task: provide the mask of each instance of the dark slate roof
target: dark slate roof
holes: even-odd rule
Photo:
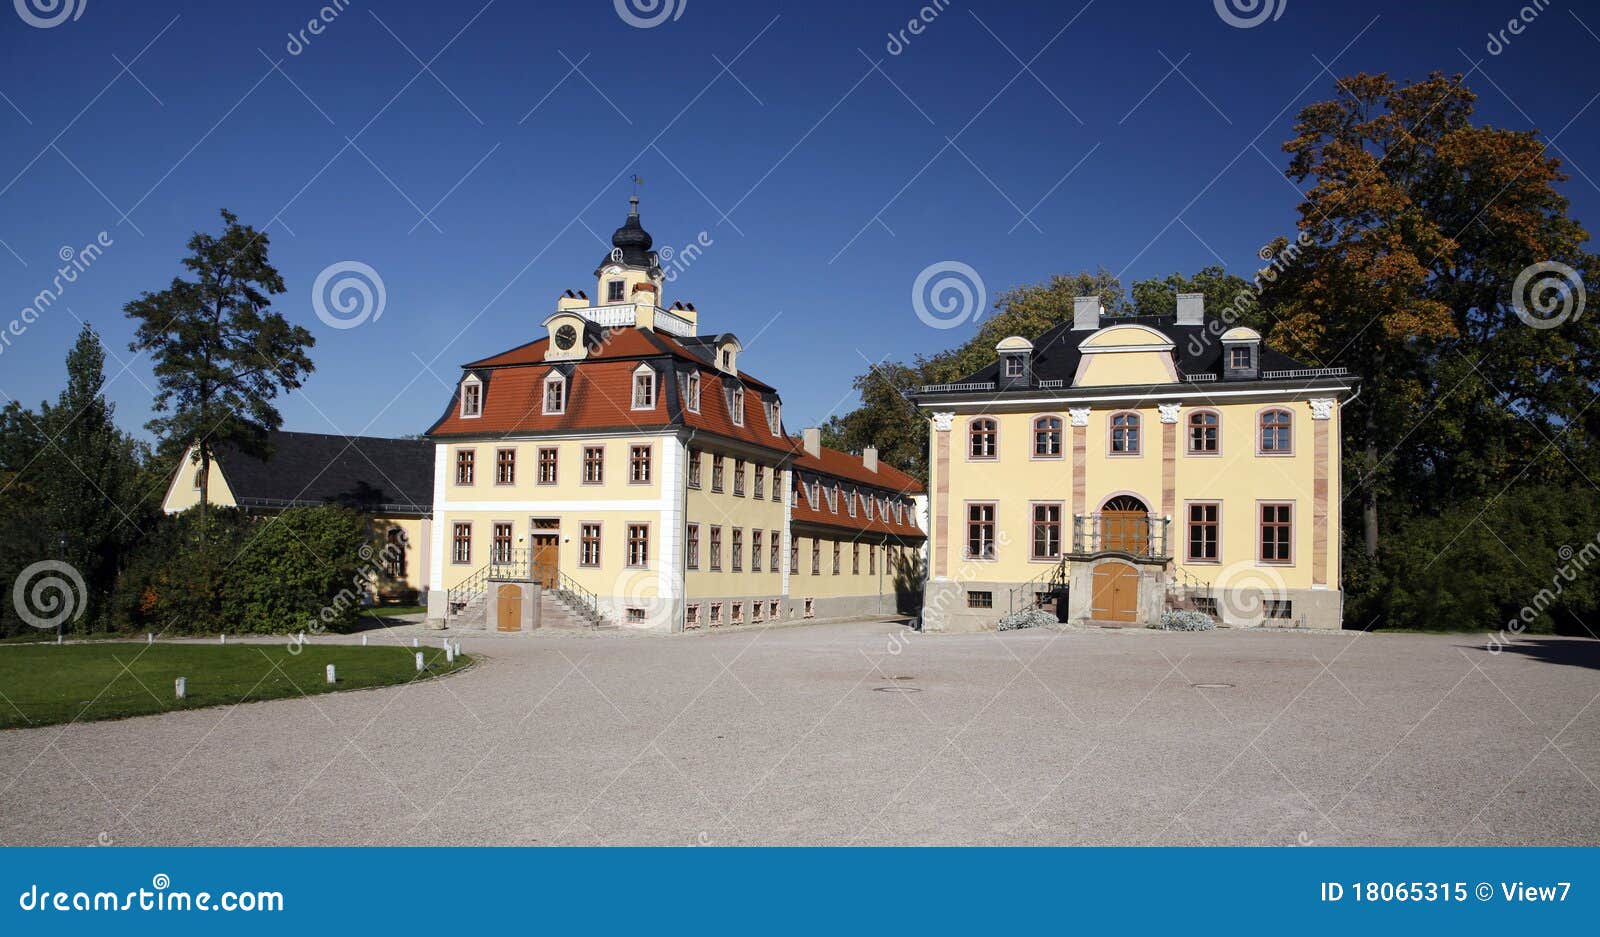
[[[1141,325],[1150,327],[1167,336],[1176,346],[1173,351],[1180,376],[1207,373],[1221,376],[1222,348],[1220,336],[1231,327],[1208,315],[1200,325],[1177,325],[1173,316],[1101,316],[1100,328],[1122,325]],[[1083,339],[1095,334],[1095,330],[1075,331],[1070,320],[1053,327],[1033,342],[1032,373],[1036,380],[1062,380],[1070,388],[1082,356],[1078,346]],[[1263,344],[1260,350],[1259,370],[1293,370],[1310,367]],[[1000,365],[997,361],[970,376],[962,379],[962,383],[996,381]]]
[[[267,434],[273,453],[266,462],[227,446],[219,446],[215,456],[233,496],[241,507],[274,508],[338,503],[375,513],[430,514],[432,510],[434,445],[429,441],[277,431]]]

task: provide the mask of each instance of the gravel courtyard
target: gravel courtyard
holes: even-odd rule
[[[1481,636],[1106,631],[923,636],[887,621],[671,637],[583,634],[463,638],[481,662],[461,675],[401,687],[107,722],[0,732],[0,844],[30,844],[1452,844],[1600,844],[1600,641],[1525,638],[1492,655]]]

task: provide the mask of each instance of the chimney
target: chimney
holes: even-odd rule
[[[1074,303],[1074,330],[1094,330],[1100,328],[1101,305],[1100,296],[1075,296]]]
[[[866,446],[862,452],[862,457],[863,465],[867,470],[875,473],[878,469],[878,449],[874,446]]]
[[[1181,293],[1177,295],[1176,324],[1193,326],[1203,324],[1204,302],[1204,294],[1198,293]]]
[[[819,458],[821,449],[821,431],[819,427],[808,427],[803,430],[803,449],[814,458]]]

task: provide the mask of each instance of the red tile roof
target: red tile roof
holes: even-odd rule
[[[804,451],[803,442],[800,438],[791,438],[791,442],[800,453],[794,465],[797,469],[831,475],[895,492],[921,493],[926,489],[919,481],[902,471],[880,460],[876,472],[866,468],[861,456],[848,453],[822,446],[819,456],[812,456]]]
[[[806,523],[846,529],[853,531],[886,534],[909,540],[922,539],[926,535],[916,523],[914,507],[907,505],[900,522],[896,522],[892,514],[885,519],[881,510],[881,504],[876,504],[870,521],[858,501],[856,516],[850,516],[845,499],[851,495],[849,488],[843,488],[832,504],[835,510],[830,510],[826,492],[819,487],[817,502],[814,506],[808,499],[803,482],[796,480],[797,492],[791,512],[791,523],[802,524]]]

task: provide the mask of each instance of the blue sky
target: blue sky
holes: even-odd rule
[[[792,430],[854,405],[848,382],[871,362],[933,352],[965,340],[976,325],[932,329],[915,315],[911,287],[928,266],[954,260],[977,271],[989,301],[1008,287],[1100,265],[1131,281],[1220,262],[1247,276],[1263,243],[1292,231],[1297,196],[1280,149],[1301,106],[1334,94],[1332,72],[1383,71],[1408,78],[1471,69],[1482,121],[1545,132],[1568,163],[1574,216],[1593,221],[1600,206],[1600,106],[1586,108],[1599,92],[1600,14],[1550,5],[1491,56],[1489,41],[1521,7],[1513,2],[1364,3],[1263,0],[1282,14],[1245,29],[1230,25],[1212,3],[951,2],[895,51],[889,41],[922,7],[915,2],[668,0],[678,17],[644,28],[629,25],[611,2],[354,2],[292,55],[289,38],[320,10],[317,2],[193,3],[58,0],[82,15],[44,29],[0,8],[0,323],[52,286],[59,251],[106,237],[112,246],[0,355],[0,395],[32,405],[62,388],[62,360],[83,319],[99,329],[113,354],[107,391],[130,430],[150,417],[150,363],[131,356],[122,304],[171,280],[191,231],[216,228],[221,206],[270,231],[273,258],[289,285],[276,307],[317,334],[316,371],[302,391],[280,401],[287,429],[381,435],[422,432],[442,409],[460,364],[534,338],[563,288],[587,288],[611,230],[623,221],[632,174],[643,175],[643,218],[659,247],[711,241],[664,297],[694,301],[707,329],[735,331],[747,344],[744,366],[782,389]],[[329,328],[313,312],[312,285],[325,267],[350,260],[370,265],[384,281],[383,314],[349,330]]]

